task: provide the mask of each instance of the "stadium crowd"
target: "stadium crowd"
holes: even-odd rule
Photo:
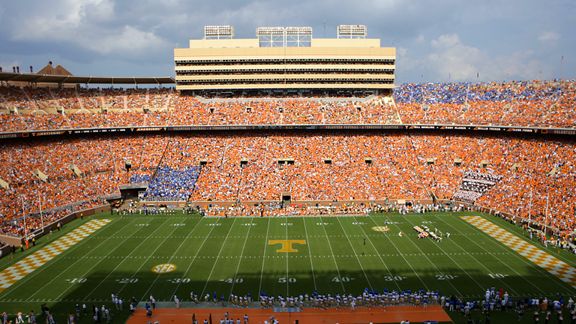
[[[528,320],[524,317],[531,318],[533,323],[550,323],[554,320],[555,323],[564,323],[564,321],[571,323],[576,322],[576,305],[572,296],[567,296],[568,300],[563,295],[559,294],[552,296],[512,297],[505,290],[492,287],[485,291],[484,298],[480,298],[471,300],[453,296],[446,298],[442,297],[442,305],[447,311],[460,313],[469,322],[479,317],[486,322],[490,322],[492,312],[512,312],[516,314],[517,320],[519,322]]]
[[[199,125],[264,124],[399,124],[400,120],[390,98],[375,97],[361,98],[276,98],[232,99],[224,100],[199,98],[185,95],[177,96],[172,89],[144,89],[108,90],[98,89],[72,90],[68,89],[54,90],[43,88],[28,88],[0,87],[0,132],[34,130],[132,126]]]
[[[487,137],[464,135],[317,133],[303,135],[291,133],[266,133],[259,136],[226,134],[220,135],[153,135],[82,138],[9,143],[0,147],[0,178],[9,183],[8,189],[0,188],[1,232],[16,235],[24,235],[22,215],[29,214],[27,221],[28,231],[32,231],[41,221],[37,218],[42,204],[43,214],[50,222],[69,209],[53,212],[72,203],[83,203],[70,208],[83,208],[101,203],[106,196],[117,194],[119,185],[149,179],[150,183],[159,182],[161,186],[151,185],[145,196],[209,202],[212,206],[206,211],[213,215],[263,215],[317,213],[367,213],[374,207],[364,202],[404,199],[411,200],[450,199],[459,190],[466,172],[477,172],[487,179],[496,175],[502,179],[475,201],[480,205],[542,223],[560,230],[562,238],[571,233],[575,225],[574,213],[576,198],[573,189],[576,183],[575,147],[571,142],[532,139]],[[297,201],[314,201],[335,202],[332,207],[299,206]],[[231,208],[229,202],[248,202]],[[44,182],[37,174],[38,170],[47,177]],[[261,200],[264,204],[253,206]]]
[[[106,196],[119,193],[118,186],[129,182],[129,173],[126,168],[126,162],[130,161],[133,171],[155,170],[162,152],[161,147],[165,146],[166,140],[163,136],[148,136],[145,140],[137,138],[107,138],[59,140],[50,139],[38,142],[21,142],[7,143],[0,148],[0,161],[3,166],[0,170],[0,178],[9,184],[8,188],[0,188],[0,218],[1,222],[0,233],[22,236],[26,232],[30,233],[39,227],[41,223],[47,224],[74,210],[79,210],[102,204]],[[36,169],[47,177],[43,180],[37,174]],[[30,215],[26,219],[26,230],[24,224],[24,214]],[[79,172],[74,172],[72,166]],[[39,217],[41,210],[43,218]]]
[[[86,317],[97,323],[111,323],[116,318],[122,318],[124,314],[131,314],[139,307],[143,307],[150,318],[158,307],[212,307],[213,305],[230,306],[237,308],[253,307],[294,309],[311,308],[349,308],[353,310],[360,307],[375,307],[405,305],[421,306],[440,305],[448,312],[461,314],[468,322],[479,318],[487,322],[491,322],[491,315],[497,312],[515,312],[518,321],[522,321],[526,317],[531,317],[535,323],[550,323],[552,319],[561,324],[565,317],[572,322],[576,321],[576,304],[573,297],[559,294],[551,296],[511,297],[505,289],[492,287],[486,290],[481,297],[473,299],[444,295],[437,291],[417,290],[387,290],[377,291],[366,288],[361,294],[323,294],[316,291],[294,296],[273,296],[261,291],[257,301],[250,294],[244,295],[217,296],[216,292],[200,296],[191,291],[189,299],[173,296],[167,301],[160,301],[151,295],[146,301],[139,301],[134,298],[126,299],[111,293],[111,301],[100,305],[76,304],[66,317],[67,323],[77,323]],[[13,323],[36,323],[42,320],[47,323],[56,323],[55,316],[44,303],[40,314],[20,312],[10,315],[5,312],[0,313],[2,323],[10,323],[10,319],[14,319]],[[230,323],[249,323],[249,317],[245,314],[240,321]],[[229,320],[229,312],[224,312],[223,320]]]
[[[312,134],[305,136],[275,133],[264,136],[157,136],[58,140],[8,143],[0,149],[0,178],[10,186],[1,189],[0,233],[21,236],[72,211],[101,204],[107,195],[118,194],[118,185],[133,182],[146,182],[149,186],[143,198],[147,200],[185,200],[214,202],[204,211],[210,215],[246,215],[367,213],[371,207],[357,201],[404,199],[453,198],[472,202],[562,230],[562,236],[569,234],[576,225],[573,187],[575,182],[574,145],[563,142],[436,135],[391,134],[384,136],[349,134]],[[404,84],[394,91],[394,98],[374,96],[362,98],[317,97],[251,98],[205,98],[180,95],[169,89],[147,89],[43,88],[0,86],[0,131],[141,125],[317,124],[403,123],[511,124],[516,125],[573,127],[576,123],[576,81],[546,81],[487,83],[446,83]],[[346,204],[320,207],[278,203],[282,201],[351,201]],[[218,205],[219,201],[268,201],[259,205],[239,204],[233,207]],[[499,182],[484,178],[501,177]],[[24,226],[23,214],[29,215]],[[482,167],[480,161],[489,161]]]
[[[403,84],[395,90],[394,97],[370,96],[363,98],[316,97],[256,98],[204,98],[177,94],[171,88],[151,89],[130,89],[68,88],[61,89],[0,86],[0,132],[98,127],[188,125],[333,124],[428,124],[432,123],[560,127],[574,127],[576,123],[576,112],[573,107],[576,97],[576,81],[547,81],[508,82],[500,83],[449,83]]]
[[[550,127],[576,127],[576,113],[574,109],[574,105],[576,98],[576,81],[552,80],[550,81],[521,81],[481,83],[440,83],[404,84],[394,91],[394,95],[402,121],[406,123],[441,124],[445,123],[464,124],[531,126]]]
[[[181,170],[176,170],[167,166],[163,166],[158,168],[153,178],[148,175],[135,175],[129,180],[132,182],[148,182],[148,186],[142,198],[143,200],[156,201],[187,201],[194,188],[199,175],[199,167],[195,166],[185,167]]]
[[[495,175],[489,173],[485,173],[470,171],[464,173],[461,186],[458,191],[454,194],[453,198],[462,201],[473,203],[480,197],[497,183],[501,178],[501,176]]]

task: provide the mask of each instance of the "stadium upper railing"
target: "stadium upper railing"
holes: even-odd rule
[[[567,136],[576,136],[576,128],[559,128],[492,125],[468,125],[446,124],[273,124],[253,124],[249,125],[187,125],[165,126],[132,126],[93,128],[79,128],[44,130],[34,130],[10,132],[0,132],[0,139],[6,139],[36,137],[96,134],[158,132],[187,132],[210,131],[280,131],[303,130],[370,130],[393,131],[413,130],[420,131],[471,131],[491,133],[541,134]]]

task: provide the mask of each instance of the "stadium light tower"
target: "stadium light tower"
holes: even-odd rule
[[[285,43],[285,35],[283,27],[257,27],[256,32],[260,47],[283,47]]]
[[[367,37],[367,27],[364,25],[341,25],[337,26],[337,38],[340,39],[363,39]]]
[[[312,27],[258,27],[256,31],[257,38],[258,38],[260,47],[310,47],[312,38]]]
[[[212,25],[208,26],[204,26],[204,39],[233,39],[234,35],[234,30],[233,26],[227,25],[221,25],[215,26]]]

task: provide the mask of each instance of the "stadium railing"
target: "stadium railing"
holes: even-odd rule
[[[576,135],[576,129],[567,128],[528,127],[514,126],[492,125],[488,126],[484,125],[429,124],[313,124],[267,125],[226,125],[220,126],[216,125],[212,126],[199,125],[159,126],[129,126],[123,127],[89,128],[64,129],[50,130],[37,130],[10,132],[4,132],[0,133],[0,139],[7,139],[37,137],[91,134],[123,133],[172,132],[216,131],[253,131],[276,130],[391,130],[404,131],[409,130],[432,131],[468,131],[492,133],[544,134],[550,135],[571,136]]]

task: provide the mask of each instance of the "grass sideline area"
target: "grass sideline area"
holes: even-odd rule
[[[200,295],[217,293],[218,297],[251,294],[256,300],[260,290],[272,295],[296,295],[308,293],[359,294],[367,287],[376,290],[421,289],[438,290],[442,295],[481,299],[485,290],[490,287],[503,288],[513,297],[563,296],[575,295],[576,290],[460,218],[465,215],[481,215],[476,212],[436,213],[399,215],[390,213],[366,216],[256,217],[214,218],[179,213],[172,215],[120,215],[101,214],[95,218],[109,218],[111,222],[28,275],[0,294],[0,310],[13,314],[18,311],[39,313],[41,304],[47,304],[54,312],[59,323],[79,303],[111,306],[111,293],[117,294],[125,300],[125,310],[114,314],[114,322],[125,320],[128,316],[127,305],[130,299],[145,300],[152,294],[159,301],[169,301],[174,294],[187,301],[192,291]],[[0,268],[4,269],[88,221],[84,219],[75,221],[41,239],[35,248],[0,259]],[[439,243],[429,238],[419,239],[413,229],[415,225],[436,228],[446,237]],[[572,266],[576,266],[576,258],[569,252],[537,246]],[[482,215],[506,230],[528,240],[521,229],[493,216]],[[495,316],[516,318],[514,314],[503,314]],[[532,320],[528,312],[526,318]]]

